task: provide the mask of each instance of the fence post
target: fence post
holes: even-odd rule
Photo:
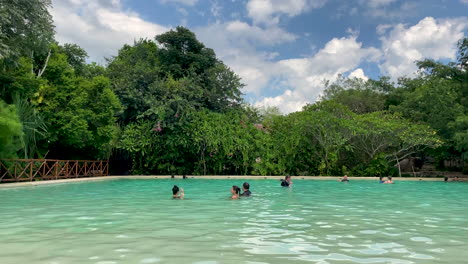
[[[30,163],[30,181],[34,180],[33,179],[33,160],[31,160]]]
[[[56,181],[58,178],[58,164],[59,166],[58,161],[55,161],[54,165],[55,169],[54,169]]]

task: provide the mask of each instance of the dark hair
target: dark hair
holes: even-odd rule
[[[387,178],[390,180],[392,180],[392,177],[390,176]]]
[[[172,188],[173,195],[176,195],[179,191],[179,187],[177,185],[173,185],[175,186]]]
[[[286,175],[285,178],[286,181],[289,177],[290,178],[292,177],[290,175]]]
[[[243,188],[249,190],[250,186],[249,183],[245,182],[243,184]]]
[[[183,175],[183,179],[186,179],[187,178],[185,174]]]
[[[231,187],[234,189],[234,190],[236,194],[240,194],[240,188],[237,186],[235,185]]]
[[[381,182],[383,178],[383,177],[384,176],[380,176],[379,178]]]

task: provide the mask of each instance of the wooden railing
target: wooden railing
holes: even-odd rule
[[[14,182],[25,181],[48,180],[75,178],[84,177],[107,176],[109,171],[109,165],[108,161],[71,160],[34,159],[4,159],[0,161],[0,182]]]

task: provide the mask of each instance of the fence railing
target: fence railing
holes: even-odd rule
[[[73,160],[32,159],[2,159],[0,162],[0,182],[14,182],[25,181],[48,180],[87,177],[102,176],[107,176],[109,171],[109,165],[108,161]]]

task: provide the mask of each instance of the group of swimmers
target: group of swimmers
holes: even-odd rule
[[[379,183],[384,184],[394,184],[394,181],[393,181],[391,176],[389,176],[388,175],[387,180],[382,179],[385,177],[380,176],[379,179]],[[343,178],[338,180],[338,181],[343,182],[349,182],[348,176],[346,175],[344,175]]]
[[[242,192],[241,194],[241,189],[236,185],[232,186],[231,191],[230,189],[231,195],[231,199],[238,199],[241,197],[247,197],[251,196],[250,186],[249,183],[245,182],[242,185]],[[172,194],[173,192],[172,198],[175,199],[184,199],[185,194],[183,189],[178,187],[177,185],[174,185],[172,189]]]
[[[241,189],[236,185],[232,186],[230,191],[231,195],[231,199],[238,199],[241,197],[247,197],[251,196],[250,186],[248,182],[244,182],[242,185],[242,192],[241,194]],[[184,190],[176,185],[174,185],[172,189],[172,194],[173,192],[172,198],[175,199],[184,199]],[[286,178],[279,180],[281,181],[280,186],[285,187],[292,187],[293,183],[290,175],[288,175],[284,177]],[[381,176],[379,180],[380,184],[393,184],[394,182],[391,176],[387,177],[387,180],[384,180],[382,176]],[[338,180],[338,181],[343,182],[349,182],[348,176],[344,175],[342,179]]]

